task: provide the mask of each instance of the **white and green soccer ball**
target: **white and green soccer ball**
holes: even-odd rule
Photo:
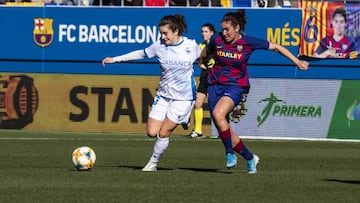
[[[81,146],[77,148],[72,152],[72,161],[73,165],[77,170],[84,171],[92,169],[94,167],[96,160],[96,156],[95,151],[91,148],[87,146]]]

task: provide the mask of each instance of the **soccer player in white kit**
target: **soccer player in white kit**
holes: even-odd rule
[[[196,41],[181,35],[187,31],[187,25],[184,16],[180,14],[163,16],[159,23],[159,28],[161,36],[161,40],[154,43],[145,49],[133,51],[126,54],[114,57],[107,57],[103,59],[102,64],[120,62],[125,61],[142,59],[146,57],[150,59],[156,56],[160,64],[161,73],[158,90],[152,105],[147,123],[146,130],[149,137],[156,137],[152,155],[150,159],[142,171],[156,171],[159,160],[161,156],[166,150],[169,144],[169,137],[172,131],[180,124],[184,124],[188,122],[196,97],[196,85],[194,75],[193,64],[200,55],[201,50]]]

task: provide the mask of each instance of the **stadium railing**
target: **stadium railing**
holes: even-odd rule
[[[71,5],[76,6],[109,6],[130,7],[127,0],[0,0],[0,6],[45,6],[50,5],[67,6]],[[221,7],[230,8],[246,7],[257,8],[299,8],[301,0],[220,0]],[[191,0],[157,0],[157,2],[163,2],[163,4],[155,7],[176,7],[174,6],[183,7],[191,7]],[[138,1],[137,6],[146,7],[154,7],[147,4],[147,2],[152,0],[132,0],[137,3]],[[360,0],[330,0],[327,2],[345,2],[343,3],[352,2],[357,2]],[[216,7],[212,5],[213,0],[208,0],[206,7]],[[325,2],[328,0],[309,0],[316,2]],[[93,2],[98,1],[98,4],[94,5]],[[180,4],[176,4],[176,2],[180,2]]]

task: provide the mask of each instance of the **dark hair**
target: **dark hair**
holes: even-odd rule
[[[203,27],[208,27],[210,31],[214,32],[215,34],[216,31],[214,25],[210,23],[206,23],[201,26]]]
[[[343,7],[337,7],[334,11],[332,17],[333,18],[338,14],[344,17],[345,21],[346,24],[347,20],[347,13],[345,8]]]
[[[229,12],[224,15],[222,21],[220,22],[230,22],[235,28],[238,25],[240,25],[240,31],[245,31],[245,29],[247,21],[245,14],[245,10],[243,9],[239,9],[235,12]]]
[[[177,30],[180,37],[183,33],[187,33],[187,26],[184,15],[178,14],[174,14],[176,15],[171,15],[165,16],[161,19],[159,23],[159,28],[160,26],[169,25],[170,29],[174,32]]]

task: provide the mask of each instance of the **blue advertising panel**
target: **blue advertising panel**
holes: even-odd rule
[[[179,13],[183,14],[187,20],[189,31],[186,35],[191,38],[201,41],[200,29],[202,24],[208,22],[213,23],[220,31],[220,22],[223,15],[227,12],[236,10],[222,9],[162,8],[108,8],[91,7],[87,8],[71,7],[2,7],[0,11],[0,25],[8,29],[8,32],[0,32],[0,38],[3,49],[0,50],[0,59],[69,60],[92,61],[99,60],[105,56],[119,54],[146,47],[159,38],[158,23],[162,16]],[[290,49],[295,55],[298,51],[301,21],[301,10],[264,10],[248,9],[246,13],[249,22],[246,29],[247,34],[281,43]],[[276,54],[265,60],[255,54],[251,60],[257,63],[289,63],[284,58]]]
[[[173,15],[179,13],[185,16],[188,26],[188,31],[185,35],[199,42],[202,40],[200,30],[202,25],[207,22],[213,23],[218,31],[220,31],[220,21],[225,13],[236,11],[235,9],[215,8],[175,8],[89,7],[58,7],[0,7],[0,24],[2,28],[0,35],[0,67],[2,72],[68,73],[92,74],[155,75],[159,75],[159,67],[155,59],[151,61],[147,60],[117,64],[103,68],[99,62],[105,57],[118,55],[146,47],[159,38],[158,22],[164,15]],[[304,72],[300,71],[287,59],[276,52],[266,51],[256,51],[249,59],[249,70],[252,77],[320,78],[356,79],[360,77],[357,60],[342,60],[341,62],[332,60],[316,61],[311,61],[309,71]],[[248,22],[245,30],[246,34],[284,45],[296,56],[299,52],[301,29],[301,9],[258,9],[246,8],[246,14]],[[195,76],[201,71],[195,67]]]

